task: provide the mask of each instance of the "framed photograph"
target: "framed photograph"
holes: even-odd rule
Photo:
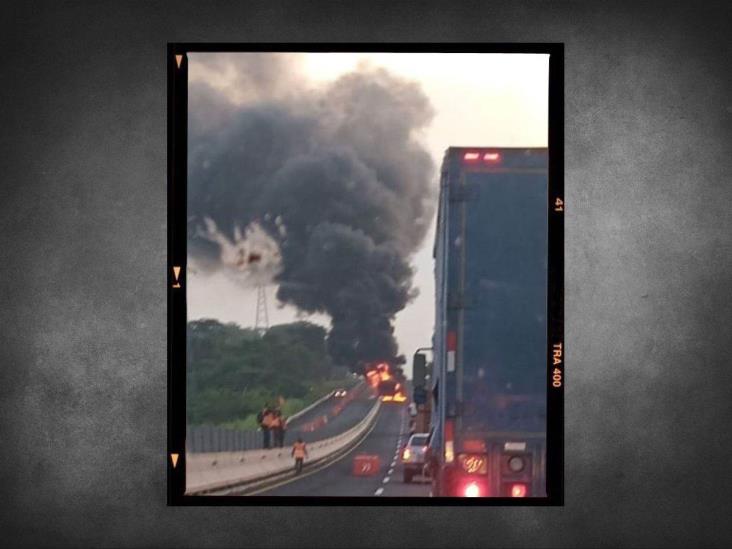
[[[170,44],[168,51],[169,224],[168,295],[169,332],[168,503],[174,505],[348,504],[361,505],[561,505],[563,501],[563,395],[565,379],[563,328],[563,45],[551,44]]]

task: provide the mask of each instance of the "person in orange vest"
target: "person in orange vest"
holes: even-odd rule
[[[293,446],[291,454],[295,459],[295,468],[296,474],[300,474],[302,470],[304,458],[309,457],[306,445],[299,436]]]

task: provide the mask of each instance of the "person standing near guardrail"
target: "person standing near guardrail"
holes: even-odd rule
[[[284,444],[286,436],[287,426],[289,418],[282,416],[282,425],[281,442],[281,446],[284,446]]]
[[[300,474],[302,470],[303,466],[304,458],[309,457],[308,454],[306,445],[299,436],[292,448],[291,454],[295,459],[295,468],[296,474]]]
[[[270,447],[271,434],[270,432],[272,424],[274,418],[273,413],[268,404],[266,404],[262,411],[258,414],[257,418],[259,422],[263,435],[263,449],[269,449]]]
[[[273,446],[277,447],[282,448],[284,444],[284,419],[282,415],[280,410],[274,410],[271,427],[274,437]]]
[[[287,427],[287,419],[284,415],[280,414],[279,421],[280,419],[279,431],[278,436],[279,434],[279,446],[280,448],[284,447],[285,438]]]

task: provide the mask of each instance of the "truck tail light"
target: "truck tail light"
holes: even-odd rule
[[[464,154],[464,160],[469,162],[473,161],[477,161],[480,157],[480,154],[477,152],[468,152]]]
[[[454,442],[453,421],[448,419],[445,423],[445,430],[444,434],[445,438],[445,463],[452,463],[454,460]]]
[[[480,488],[478,484],[474,482],[469,482],[471,483],[466,484],[463,491],[465,497],[480,497],[481,493]]]
[[[500,162],[501,158],[499,153],[497,152],[488,152],[483,155],[483,160],[487,163],[496,163]]]
[[[457,335],[455,331],[449,331],[447,334],[447,338],[446,342],[448,351],[455,351],[457,347]]]
[[[524,460],[522,456],[512,456],[508,461],[508,466],[511,471],[512,472],[516,473],[520,472],[524,469],[525,465]]]
[[[446,346],[447,348],[447,371],[451,372],[455,371],[455,362],[457,343],[457,335],[455,331],[449,331],[447,334]]]
[[[527,486],[524,484],[519,483],[511,485],[511,497],[525,497],[527,493]]]
[[[454,448],[453,441],[450,440],[445,442],[445,459],[446,463],[452,463],[454,460]]]

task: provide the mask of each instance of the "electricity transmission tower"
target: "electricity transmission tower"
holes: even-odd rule
[[[255,331],[262,337],[269,327],[269,323],[267,305],[265,287],[260,284],[257,287],[257,301],[255,321]]]

